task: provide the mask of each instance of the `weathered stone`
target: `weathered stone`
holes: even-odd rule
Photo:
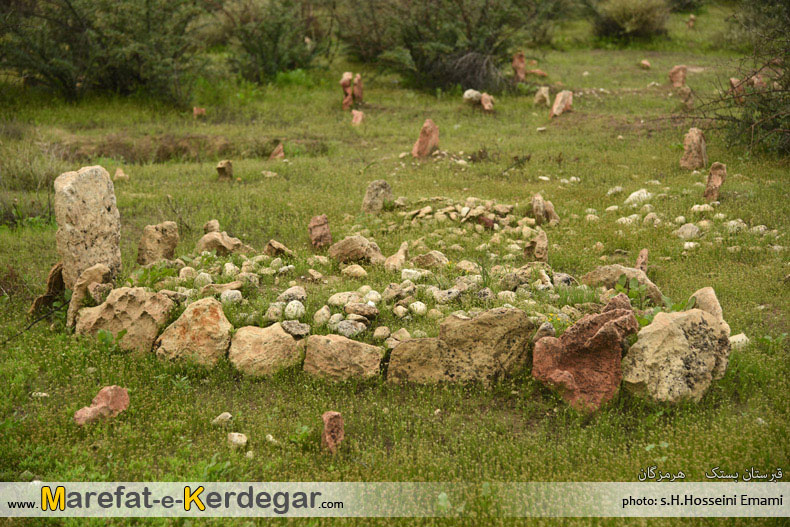
[[[514,71],[514,78],[517,83],[525,81],[526,73],[526,60],[525,55],[523,51],[519,51],[514,54],[511,63],[511,65]]]
[[[220,256],[226,256],[232,253],[246,253],[251,252],[251,248],[243,243],[237,238],[231,237],[225,232],[211,231],[207,233],[197,242],[195,251],[199,254],[205,251],[214,252]]]
[[[100,263],[92,266],[81,273],[79,278],[73,287],[72,294],[67,312],[66,323],[68,327],[73,327],[79,310],[83,308],[85,302],[89,297],[88,288],[95,283],[109,283],[112,279],[112,273],[108,266]]]
[[[307,294],[303,286],[293,286],[287,289],[278,296],[276,300],[278,302],[289,302],[293,300],[298,300],[303,303],[307,298]]]
[[[138,247],[137,263],[141,265],[146,265],[154,263],[164,259],[169,260],[173,258],[175,254],[175,250],[179,241],[178,225],[172,221],[167,221],[156,225],[149,225],[144,228]]]
[[[116,385],[103,387],[93,399],[91,406],[81,408],[74,414],[73,418],[76,424],[80,426],[92,423],[100,419],[113,418],[128,408],[130,401],[127,389]]]
[[[689,170],[701,169],[707,167],[708,161],[705,138],[703,132],[699,128],[692,127],[684,138],[684,153],[680,161],[680,167]]]
[[[341,413],[334,411],[328,411],[322,414],[323,428],[321,438],[322,447],[328,449],[332,454],[336,454],[340,445],[344,439],[344,423]]]
[[[234,290],[238,290],[242,288],[245,284],[240,280],[230,282],[221,284],[209,284],[204,286],[200,288],[200,296],[212,296],[223,293],[227,291]]]
[[[368,319],[373,319],[377,317],[380,311],[374,306],[370,305],[366,303],[350,303],[344,306],[344,311],[348,314],[354,314],[362,316]]]
[[[220,302],[212,298],[204,298],[189,305],[178,319],[165,330],[156,341],[154,347],[157,355],[160,359],[179,360],[190,360],[209,367],[214,366],[226,353],[230,344],[232,326],[225,316]]]
[[[386,258],[384,265],[385,270],[392,272],[400,271],[408,258],[408,242],[404,241],[400,246],[399,250],[393,255]]]
[[[77,172],[67,172],[60,175],[55,181],[54,211],[58,227],[56,234],[57,249],[63,264],[62,275],[66,289],[72,289],[83,271],[96,264],[105,264],[115,277],[121,269],[120,238],[120,218],[116,203],[113,184],[106,170],[99,166],[83,167]]]
[[[233,181],[233,173],[232,162],[229,160],[221,160],[216,167],[218,175],[218,179],[222,181]]]
[[[480,103],[482,109],[486,112],[492,112],[494,108],[494,100],[492,96],[486,93],[482,93]]]
[[[353,72],[344,72],[341,78],[340,83],[341,87],[343,91],[343,97],[341,106],[344,111],[349,110],[353,104],[353,90],[352,86],[353,78]]]
[[[538,88],[538,90],[535,95],[533,101],[535,105],[544,105],[548,107],[552,106],[551,105],[549,86],[543,86]]]
[[[205,234],[212,232],[220,232],[220,225],[217,219],[213,219],[206,222],[203,227],[204,233]]]
[[[670,71],[668,75],[671,83],[674,88],[679,88],[685,85],[685,81],[688,67],[684,65],[675,65]]]
[[[331,380],[346,380],[352,378],[368,378],[378,375],[381,361],[383,354],[381,348],[349,339],[340,335],[333,335],[312,335],[305,340],[305,347],[304,372]]]
[[[363,82],[360,74],[358,72],[354,78],[352,90],[353,97],[356,104],[360,104],[364,102],[363,99]]]
[[[341,241],[334,244],[330,247],[328,253],[330,257],[341,263],[345,263],[362,262],[366,261],[375,264],[379,264],[384,263],[385,259],[377,245],[364,237],[359,235],[353,235],[345,238]]]
[[[622,376],[620,363],[625,337],[638,332],[639,326],[632,310],[613,307],[598,314],[586,315],[565,331],[560,338],[544,337],[536,342],[533,357],[532,376],[538,380],[559,389],[561,396],[577,409],[594,410],[613,398],[619,388]],[[618,306],[622,300],[616,300],[613,305]]]
[[[365,331],[367,327],[366,323],[359,320],[353,320],[352,317],[359,317],[355,315],[349,315],[349,319],[340,321],[336,324],[335,329],[338,333],[344,337],[351,338],[356,336]],[[363,316],[358,318],[364,318]]]
[[[271,239],[264,248],[263,253],[268,256],[274,257],[281,256],[293,256],[296,254],[284,245],[276,240]]]
[[[109,331],[117,338],[123,333],[117,342],[121,349],[143,353],[151,352],[154,342],[176,304],[164,294],[150,292],[141,287],[124,287],[112,290],[105,302],[97,306],[80,310],[77,318],[76,333],[82,335],[95,335],[101,330]]]
[[[433,250],[427,253],[417,256],[412,259],[413,264],[421,268],[439,268],[444,267],[449,264],[449,261],[445,255],[439,251]]]
[[[442,382],[464,382],[478,379],[470,355],[461,351],[452,349],[443,341],[438,338],[423,338],[421,339],[406,339],[397,343],[391,353],[387,374],[387,382],[394,383],[411,382],[428,384]]]
[[[648,262],[648,258],[649,252],[647,248],[643,248],[639,253],[636,261],[635,268],[643,272],[647,271]]]
[[[294,338],[284,330],[278,322],[266,328],[250,326],[239,328],[233,336],[228,355],[230,362],[240,371],[248,375],[261,376],[273,374],[283,369],[299,364],[301,356]]]
[[[332,238],[329,226],[329,221],[327,216],[324,213],[323,215],[315,216],[310,220],[308,227],[308,231],[311,243],[314,248],[319,249],[326,247],[332,244]]]
[[[268,160],[276,160],[285,158],[284,147],[284,142],[279,142],[269,156]]]
[[[706,188],[704,192],[704,198],[709,202],[719,200],[719,191],[726,178],[727,173],[725,164],[718,162],[714,162],[711,166],[709,175],[707,181]]]
[[[357,264],[353,264],[344,268],[341,272],[342,275],[346,277],[358,279],[367,277],[367,272],[364,268]]]
[[[364,113],[361,111],[352,109],[351,111],[352,115],[352,119],[351,122],[352,126],[357,126],[361,125],[364,119]]]
[[[531,261],[544,262],[548,262],[548,239],[546,233],[541,229],[537,229],[532,239],[525,245],[524,254],[525,258]]]
[[[581,278],[582,283],[591,286],[603,286],[609,289],[614,288],[621,276],[625,274],[628,280],[635,278],[639,284],[645,286],[647,297],[656,305],[663,305],[663,296],[658,288],[647,276],[643,271],[634,268],[630,268],[617,264],[602,266],[588,273]]]
[[[439,143],[439,127],[430,119],[426,119],[421,129],[419,136],[412,149],[411,154],[414,158],[424,158],[430,156],[434,150],[438,149]]]
[[[227,434],[227,441],[229,446],[233,449],[242,449],[246,447],[248,440],[247,436],[242,433],[231,432]]]
[[[563,90],[556,95],[555,100],[549,115],[550,118],[561,115],[563,112],[572,111],[573,93],[567,90]]]
[[[383,210],[385,204],[394,200],[390,185],[384,179],[372,181],[368,186],[362,204],[362,211],[366,213],[377,214]]]
[[[727,332],[714,315],[700,309],[692,309],[684,312],[659,312],[648,326],[641,329],[636,342],[630,349],[622,361],[624,387],[635,394],[646,396],[657,401],[673,403],[687,399],[699,401],[712,382],[722,377],[726,370],[730,348]]]
[[[651,64],[648,60],[644,59],[642,60],[641,60],[639,64],[641,68],[647,70],[651,69]]]
[[[703,287],[690,296],[695,300],[693,307],[709,313],[714,316],[717,321],[721,324],[724,331],[729,338],[731,329],[723,317],[723,310],[712,287]]]

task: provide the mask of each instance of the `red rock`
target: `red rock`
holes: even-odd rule
[[[439,127],[430,119],[426,119],[421,129],[419,137],[415,143],[411,152],[411,155],[416,158],[423,158],[429,156],[432,152],[438,148],[439,142]]]
[[[635,268],[645,272],[647,271],[648,259],[648,255],[649,253],[647,248],[643,248],[638,255],[635,266]]]
[[[480,103],[484,111],[489,112],[493,111],[493,97],[486,93],[482,93]]]
[[[515,77],[516,82],[524,82],[526,74],[526,62],[525,55],[523,51],[519,51],[513,56],[511,64],[514,71]]]
[[[573,93],[567,90],[563,90],[557,94],[549,116],[550,118],[561,115],[563,113],[572,109]]]
[[[352,114],[352,119],[351,124],[355,126],[356,126],[360,125],[363,121],[364,117],[364,113],[361,111],[355,110],[351,110]]]
[[[76,424],[82,426],[86,424],[92,423],[102,418],[113,418],[128,408],[130,401],[127,389],[115,385],[103,387],[92,401],[91,406],[82,408],[75,413],[73,418]]]
[[[538,69],[531,69],[526,72],[527,74],[534,75],[540,77],[548,77],[548,74],[542,70]]]
[[[707,182],[706,188],[704,192],[704,197],[708,202],[713,201],[718,201],[719,197],[719,191],[726,178],[726,165],[719,162],[714,162],[711,166]]]
[[[201,117],[205,117],[206,115],[206,109],[201,107],[193,107],[193,117],[196,118]]]
[[[309,236],[313,247],[319,249],[328,246],[332,244],[332,238],[329,226],[328,218],[325,214],[312,217],[308,226]]]
[[[544,337],[534,345],[532,374],[534,378],[558,389],[562,397],[571,405],[580,410],[594,411],[607,401],[611,400],[618,391],[622,378],[621,362],[622,344],[626,337],[637,332],[639,327],[632,310],[622,308],[629,300],[622,293],[611,300],[600,314],[587,315],[566,330],[560,338]]]
[[[477,218],[477,222],[485,228],[491,230],[495,229],[494,228],[495,222],[491,219],[484,216],[478,216]]]
[[[706,167],[708,162],[705,138],[702,130],[692,126],[684,139],[684,153],[680,161],[680,167],[689,170],[693,170]]]
[[[646,59],[639,62],[641,63],[639,64],[642,69],[649,70],[651,67],[651,63],[647,60]]]
[[[268,159],[271,160],[280,159],[284,159],[285,157],[284,150],[284,146],[283,142],[280,142],[275,148],[270,155]]]
[[[679,88],[685,85],[685,82],[687,70],[687,66],[683,65],[676,65],[670,70],[669,74],[669,78],[674,88]]]
[[[362,79],[360,74],[356,74],[355,78],[354,78],[352,91],[354,102],[358,104],[363,102],[363,84]]]
[[[334,411],[327,411],[322,415],[323,425],[323,430],[321,438],[322,446],[327,449],[334,455],[344,439],[344,423],[341,413]]]

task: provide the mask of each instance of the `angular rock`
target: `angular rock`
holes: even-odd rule
[[[417,256],[412,259],[413,264],[421,268],[440,268],[448,265],[449,261],[445,255],[439,251],[433,250],[427,253]]]
[[[355,104],[359,104],[363,103],[363,82],[360,74],[358,72],[354,78],[352,92]]]
[[[549,86],[543,86],[538,88],[538,90],[535,95],[533,101],[535,105],[544,105],[548,107],[552,106],[551,105]]]
[[[363,262],[367,261],[373,264],[379,264],[383,263],[385,259],[378,246],[374,243],[359,235],[353,235],[345,238],[341,241],[334,244],[330,247],[328,253],[330,257],[341,263]]]
[[[350,319],[354,315],[350,315],[349,319],[339,321],[336,325],[335,330],[344,337],[351,338],[365,331],[367,327],[367,324],[359,320],[354,320]]]
[[[220,225],[217,219],[213,219],[206,222],[203,227],[204,233],[205,234],[212,232],[220,232]]]
[[[411,154],[413,158],[424,158],[430,156],[434,150],[438,149],[439,143],[439,127],[430,119],[426,119],[421,129],[419,136],[412,149]]]
[[[328,449],[332,454],[336,454],[338,449],[344,438],[344,423],[341,413],[334,411],[328,411],[322,414],[323,428],[321,438],[322,447]]]
[[[67,172],[60,175],[55,181],[54,211],[58,227],[56,234],[57,249],[63,264],[62,275],[66,289],[72,289],[83,271],[96,264],[105,264],[110,270],[113,276],[117,275],[121,268],[120,237],[120,218],[116,203],[113,184],[106,170],[99,166],[83,167],[77,172]]]
[[[289,302],[293,300],[297,300],[303,302],[306,300],[307,296],[305,289],[301,286],[292,286],[279,295],[276,300],[278,302]]]
[[[684,139],[684,153],[680,161],[680,167],[684,169],[691,170],[704,168],[708,165],[708,160],[705,139],[703,132],[699,128],[691,127]]]
[[[721,325],[728,337],[730,336],[730,328],[723,317],[723,310],[712,287],[703,287],[690,296],[695,299],[693,307],[709,313],[714,316]]]
[[[492,96],[486,93],[482,93],[480,103],[483,111],[488,112],[492,112],[494,109],[494,100]]]
[[[149,353],[161,329],[166,323],[175,303],[164,294],[146,291],[143,287],[124,287],[112,290],[105,302],[96,307],[80,309],[77,319],[76,333],[80,335],[95,335],[101,330],[107,330],[117,338],[124,331],[123,335],[117,342],[121,349],[143,353]]]
[[[573,93],[567,90],[563,90],[556,95],[555,100],[549,115],[550,118],[563,114],[564,112],[571,111],[573,99]]]
[[[362,211],[366,213],[377,214],[383,210],[385,204],[394,200],[390,185],[384,180],[374,180],[368,186],[362,204]]]
[[[725,164],[718,162],[714,162],[711,166],[709,175],[707,181],[706,188],[704,192],[704,198],[709,202],[719,200],[719,191],[726,178],[727,173]]]
[[[252,251],[250,247],[241,242],[238,238],[231,237],[225,232],[211,231],[207,233],[197,242],[195,251],[199,254],[205,251],[214,252],[219,256],[226,256],[232,253],[248,253]]]
[[[408,242],[404,241],[400,246],[398,251],[393,255],[385,259],[384,266],[385,270],[392,272],[400,271],[408,258]]]
[[[276,240],[271,239],[264,248],[263,254],[273,257],[282,256],[294,256],[295,253],[284,245]]]
[[[92,423],[101,419],[112,418],[116,416],[128,408],[130,401],[127,389],[116,385],[103,387],[92,401],[91,406],[82,408],[75,413],[73,417],[76,424],[80,426]]]
[[[284,147],[284,142],[279,142],[269,156],[269,160],[285,159]]]
[[[227,291],[236,290],[240,289],[244,286],[244,282],[240,280],[230,282],[221,284],[209,284],[204,286],[200,288],[200,296],[213,296],[218,294],[222,294]]]
[[[371,320],[377,317],[379,313],[379,311],[376,307],[366,303],[350,303],[345,305],[344,310],[347,314],[352,314],[359,315]]]
[[[624,387],[635,394],[648,397],[656,401],[674,403],[683,400],[699,401],[714,380],[720,379],[726,371],[730,347],[727,331],[714,315],[700,309],[692,309],[684,312],[658,313],[650,324],[639,331],[637,341],[630,349],[622,361]]]
[[[392,383],[414,382],[412,383],[431,384],[441,382],[465,382],[478,379],[473,362],[468,354],[458,350],[451,349],[444,341],[437,338],[423,338],[399,341],[391,352],[386,381]]]
[[[603,286],[609,289],[614,288],[618,281],[621,275],[626,275],[627,279],[635,278],[640,285],[646,286],[646,296],[657,306],[663,305],[663,296],[658,288],[647,276],[643,271],[634,268],[630,268],[617,264],[613,264],[599,267],[583,276],[580,281],[584,284],[592,286]]]
[[[352,126],[357,126],[361,125],[364,119],[364,113],[361,111],[352,109],[351,111],[352,115],[352,119],[351,122]]]
[[[378,375],[383,354],[381,348],[349,339],[340,335],[331,335],[312,335],[305,339],[305,348],[304,371],[315,376],[337,381],[353,378],[368,378]]]
[[[546,233],[542,229],[538,229],[532,239],[525,245],[524,254],[525,258],[531,261],[544,262],[548,262],[548,239]]]
[[[635,268],[643,272],[647,272],[648,258],[649,252],[647,248],[643,248],[639,253],[636,261]]]
[[[239,328],[233,336],[228,355],[230,362],[240,371],[246,374],[256,376],[271,375],[283,369],[299,364],[301,356],[294,338],[284,330],[280,323],[276,323],[266,328],[248,326]]]
[[[154,347],[157,357],[170,360],[191,360],[199,364],[210,367],[215,365],[226,354],[231,342],[231,334],[232,326],[225,316],[220,302],[212,298],[204,298],[189,305],[178,319],[165,330],[156,341]]]
[[[594,410],[613,398],[619,388],[622,376],[620,365],[624,339],[640,329],[632,309],[621,309],[617,307],[623,302],[628,303],[628,298],[621,294],[624,299],[614,300],[601,314],[586,315],[565,331],[560,338],[546,336],[537,341],[533,353],[532,376],[538,380],[559,389],[561,396],[577,409]]]
[[[149,225],[144,228],[138,247],[137,263],[141,265],[146,265],[155,263],[161,260],[169,260],[173,259],[179,239],[178,227],[176,223],[172,221],[167,221],[156,225]]]
[[[286,320],[281,323],[283,330],[290,335],[298,339],[306,337],[310,332],[310,324],[302,323],[296,320]]]
[[[101,284],[110,282],[112,279],[112,273],[108,266],[100,263],[92,266],[81,273],[79,278],[73,287],[72,294],[67,312],[66,323],[68,327],[73,327],[77,315],[80,309],[84,307],[85,300],[89,298],[89,294],[88,290],[91,285],[96,283]]]
[[[352,86],[353,80],[353,72],[344,72],[341,78],[340,83],[341,87],[343,91],[343,97],[341,106],[343,111],[349,110],[353,104],[353,90]]]

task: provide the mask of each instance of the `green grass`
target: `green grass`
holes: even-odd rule
[[[259,250],[273,237],[297,252],[295,273],[278,280],[266,277],[246,308],[228,311],[233,322],[245,313],[261,316],[269,302],[309,268],[308,220],[326,212],[335,238],[366,228],[388,256],[404,241],[423,237],[426,248],[443,250],[453,262],[484,257],[476,249],[489,235],[431,235],[440,226],[404,227],[396,211],[372,219],[359,211],[367,182],[382,178],[411,200],[440,195],[463,201],[468,195],[516,205],[521,215],[536,191],[554,203],[563,223],[548,230],[551,268],[578,277],[605,261],[632,265],[640,248],[650,248],[649,277],[672,299],[679,302],[704,285],[714,287],[733,333],[746,332],[753,344],[732,354],[728,372],[699,403],[668,407],[648,404],[624,394],[593,416],[580,415],[524,373],[488,390],[480,386],[393,386],[380,382],[330,384],[293,370],[269,379],[246,379],[225,362],[212,371],[103,351],[97,343],[50,330],[44,322],[0,348],[0,479],[82,480],[423,481],[635,481],[642,467],[658,463],[663,470],[683,470],[691,480],[703,480],[706,469],[787,468],[790,372],[786,333],[790,332],[788,242],[790,182],[785,162],[748,156],[727,146],[717,134],[708,133],[709,158],[727,164],[728,176],[717,212],[725,214],[690,252],[671,233],[675,216],[699,220],[689,209],[702,201],[704,174],[694,175],[677,167],[689,120],[668,118],[680,110],[665,77],[674,63],[696,66],[686,81],[697,93],[712,93],[715,81],[728,78],[731,51],[696,45],[673,15],[669,42],[636,49],[588,49],[580,44],[547,53],[539,66],[550,73],[549,81],[586,94],[574,97],[574,111],[549,122],[548,109],[534,107],[529,96],[498,96],[494,116],[467,108],[457,96],[437,97],[401,88],[391,76],[366,76],[365,125],[352,129],[349,114],[340,111],[339,76],[349,65],[314,74],[314,85],[253,88],[228,82],[199,90],[195,104],[207,107],[208,120],[195,123],[190,114],[137,100],[95,99],[72,105],[12,88],[4,90],[0,132],[4,226],[0,228],[0,283],[10,294],[0,298],[2,341],[26,326],[25,311],[56,259],[54,224],[46,219],[52,176],[84,165],[101,164],[112,173],[121,165],[132,180],[115,185],[122,226],[124,278],[134,271],[137,243],[145,225],[177,218],[166,196],[170,195],[181,218],[179,254],[191,254],[206,220],[217,217],[223,228]],[[136,153],[145,137],[197,135],[227,140],[227,152],[219,155],[204,143],[186,156],[131,164],[112,149],[88,160],[62,146],[70,142],[97,145],[111,134],[120,137]],[[486,148],[490,159],[464,167],[447,160],[415,163],[398,155],[409,150],[426,116],[440,125],[442,150],[468,154]],[[129,410],[111,422],[77,429],[71,416],[108,383],[128,387],[132,402]],[[400,277],[369,266],[367,280],[347,280],[334,265],[315,268],[332,279],[328,285],[308,285],[308,320],[329,294],[369,284],[379,291]],[[320,452],[316,440],[301,445],[287,440],[303,424],[317,439],[322,411],[341,410],[346,422],[346,443],[335,458]],[[649,201],[664,220],[660,227],[622,226],[615,219],[638,212],[622,205],[628,194],[642,187],[662,196]],[[254,460],[226,448],[224,431],[209,424],[223,410],[234,414],[233,430],[248,434]],[[713,6],[698,17],[698,28],[709,36],[722,29],[726,10]],[[553,305],[542,295],[528,311],[543,312],[586,300],[584,292],[570,291]],[[777,234],[727,233],[722,223],[737,218],[775,230]],[[218,184],[214,165],[222,157],[232,158],[238,183]],[[267,161],[262,150],[273,139],[285,140],[288,163]],[[404,326],[436,335],[436,323],[418,319]],[[504,174],[514,157],[529,154],[531,161]],[[401,324],[385,309],[379,322],[396,330]],[[596,209],[600,222],[585,222],[588,207]],[[437,283],[449,283],[458,272],[439,273]],[[665,519],[633,524],[674,525],[678,521]],[[653,62],[649,72],[636,67],[643,57]],[[17,217],[36,216],[11,227],[14,206]],[[615,184],[624,187],[622,195],[605,195]],[[456,242],[465,248],[460,255],[445,249]],[[281,177],[264,178],[261,170],[275,170]],[[450,304],[446,311],[483,305]],[[48,392],[48,399],[30,398],[34,391]],[[265,442],[266,433],[279,440],[279,447]],[[502,257],[508,243],[490,249]],[[757,522],[733,519],[728,523],[750,525]],[[5,279],[10,266],[20,278]],[[645,448],[665,440],[666,449]],[[603,212],[610,205],[621,206],[617,213]],[[575,175],[581,183],[560,183]]]

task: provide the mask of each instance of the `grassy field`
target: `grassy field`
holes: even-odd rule
[[[705,285],[714,287],[733,333],[745,332],[752,344],[731,354],[728,372],[699,403],[671,407],[648,404],[623,393],[592,417],[575,412],[525,373],[495,386],[392,386],[382,382],[329,384],[295,370],[264,380],[242,377],[227,362],[212,370],[129,356],[39,324],[0,347],[0,480],[441,481],[635,481],[641,468],[654,463],[699,482],[714,465],[727,470],[789,468],[790,356],[785,335],[790,332],[788,243],[790,179],[786,162],[759,157],[729,147],[717,133],[708,133],[708,157],[727,164],[728,176],[717,211],[725,220],[689,211],[701,200],[705,176],[679,169],[683,136],[691,124],[668,85],[666,74],[675,63],[691,67],[687,83],[700,95],[710,94],[729,74],[736,52],[715,44],[723,33],[726,10],[712,6],[698,18],[698,32],[688,33],[679,14],[673,17],[669,41],[640,49],[590,49],[583,28],[573,23],[562,32],[561,49],[539,57],[550,84],[575,90],[573,112],[549,121],[547,108],[534,106],[530,94],[498,96],[493,116],[465,106],[457,94],[425,94],[400,87],[394,78],[366,71],[365,124],[351,128],[349,114],[340,110],[339,73],[355,66],[340,64],[311,76],[312,84],[283,84],[254,88],[229,81],[199,88],[194,104],[207,107],[207,120],[195,121],[190,113],[131,99],[94,99],[71,105],[4,84],[0,98],[0,162],[4,224],[0,228],[0,340],[4,341],[27,326],[26,310],[34,296],[42,292],[49,267],[58,259],[48,205],[54,175],[98,163],[112,173],[121,166],[131,179],[115,186],[121,218],[124,278],[134,273],[137,243],[145,225],[178,219],[181,239],[177,254],[192,254],[204,222],[215,217],[225,230],[259,250],[273,237],[297,252],[295,273],[283,279],[266,278],[247,306],[226,313],[237,328],[248,315],[260,324],[268,303],[309,268],[308,222],[312,215],[327,213],[335,240],[364,228],[388,256],[405,240],[424,238],[425,247],[443,250],[452,261],[484,259],[484,234],[454,235],[441,225],[404,226],[396,211],[372,218],[359,210],[368,181],[386,178],[396,195],[412,200],[441,195],[462,201],[471,196],[515,205],[522,215],[536,191],[553,202],[563,222],[548,231],[552,269],[580,276],[605,262],[632,265],[641,247],[650,249],[649,276],[667,296],[678,302]],[[129,388],[131,408],[112,422],[78,429],[70,419],[104,384]],[[445,158],[418,163],[398,155],[410,150],[425,117],[439,124],[442,150],[465,155],[485,150],[488,159],[463,166]],[[316,268],[330,278],[328,285],[308,285],[308,320],[330,293],[369,285],[379,291],[400,277],[372,267],[364,280],[341,279],[337,266]],[[344,413],[347,440],[334,458],[319,450],[320,414],[330,409]],[[712,219],[712,226],[694,250],[684,251],[683,242],[671,233],[680,214],[689,220]],[[248,434],[253,459],[227,449],[224,430],[209,424],[223,410],[234,414],[233,430]],[[659,195],[649,202],[664,221],[658,228],[641,224],[645,211],[625,207],[622,200],[640,187]],[[217,183],[214,165],[221,158],[232,158],[238,183]],[[750,227],[765,225],[769,234],[726,231],[724,222],[739,218]],[[533,311],[546,313],[578,300],[568,297],[556,303],[538,295]],[[284,140],[288,162],[265,160],[275,140]],[[436,335],[436,323],[419,319],[404,326]],[[402,324],[384,311],[380,322],[396,330]],[[776,524],[780,522],[732,519],[729,525]],[[616,219],[638,212],[636,225],[620,225]],[[441,284],[459,274],[451,269],[436,277]],[[531,160],[510,170],[514,156],[529,156]],[[587,209],[595,209],[600,221],[586,222]],[[643,57],[652,62],[651,71],[636,66]],[[673,526],[678,520],[634,522]],[[609,196],[606,190],[619,185],[624,192]],[[506,243],[489,250],[507,255]],[[31,398],[31,392],[48,392],[49,398]],[[280,177],[265,178],[261,170],[275,171]],[[445,250],[458,243],[464,252]]]

